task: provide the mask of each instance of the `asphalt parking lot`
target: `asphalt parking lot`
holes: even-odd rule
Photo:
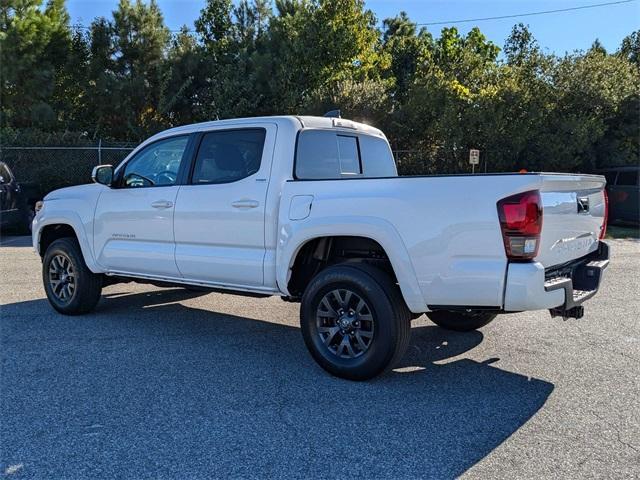
[[[210,478],[214,477],[379,478],[449,478],[463,475],[470,478],[639,478],[640,470],[640,242],[631,240],[611,240],[613,258],[600,294],[587,304],[585,317],[578,321],[552,320],[546,311],[503,316],[478,332],[463,334],[443,331],[422,317],[414,322],[410,350],[397,370],[366,384],[334,379],[318,368],[307,353],[298,330],[298,306],[272,299],[253,299],[132,284],[107,287],[95,314],[79,317],[62,317],[48,306],[40,280],[40,263],[25,237],[5,237],[0,248],[1,431],[0,475],[10,478]]]

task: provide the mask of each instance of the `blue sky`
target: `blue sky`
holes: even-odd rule
[[[587,49],[597,37],[608,51],[616,50],[624,37],[640,27],[640,0],[634,0],[627,3],[573,11],[535,16],[454,24],[463,33],[477,25],[489,39],[501,46],[515,23],[522,22],[529,25],[540,45],[547,51],[559,54]],[[404,9],[413,21],[420,23],[518,14],[568,8],[607,2],[611,0],[395,0],[366,0],[366,7],[374,11],[380,21]],[[184,24],[192,26],[205,2],[204,0],[157,0],[164,15],[166,24],[172,29],[177,29]],[[73,23],[88,25],[95,16],[110,17],[117,4],[117,0],[66,0]],[[438,33],[443,25],[427,27],[431,32]]]

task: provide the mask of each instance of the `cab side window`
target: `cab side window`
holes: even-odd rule
[[[136,188],[174,185],[177,179],[179,167],[188,142],[188,136],[177,136],[156,142],[146,147],[141,151],[125,165],[120,187],[127,188]]]
[[[295,167],[295,179],[339,179],[361,177],[374,178],[378,177],[397,176],[395,164],[389,145],[385,139],[365,134],[308,129],[300,132],[297,143]]]
[[[297,146],[295,175],[299,179],[335,179],[361,175],[362,171],[359,144],[357,136],[341,134],[332,131],[322,130],[307,130],[300,133]]]
[[[397,172],[395,163],[392,152],[388,143],[384,139],[368,135],[361,135],[359,138],[363,165],[364,169],[364,175],[367,177],[393,177],[397,176]]]
[[[260,167],[266,132],[263,128],[244,129],[208,132],[203,136],[197,154],[192,177],[192,184],[212,184],[229,183],[237,181],[257,173]]]

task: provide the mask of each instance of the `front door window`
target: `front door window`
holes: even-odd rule
[[[135,188],[174,185],[177,179],[179,167],[188,141],[188,136],[181,136],[159,141],[146,147],[126,164],[122,178],[121,187],[126,188]]]

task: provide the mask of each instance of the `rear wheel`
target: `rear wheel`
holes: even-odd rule
[[[43,278],[44,286],[49,302],[60,313],[71,315],[83,314],[93,310],[100,298],[102,287],[102,276],[91,272],[86,265],[77,240],[73,238],[62,238],[55,241],[48,247],[43,260]]]
[[[428,318],[437,325],[445,329],[462,332],[472,331],[485,326],[496,318],[497,314],[478,310],[453,311],[447,310],[441,310],[426,313]]]
[[[306,346],[317,363],[328,372],[339,377],[354,380],[364,380],[372,378],[393,366],[403,355],[407,347],[410,334],[410,314],[397,287],[386,273],[368,265],[351,263],[330,267],[320,272],[311,282],[305,292],[301,304],[301,329]]]

